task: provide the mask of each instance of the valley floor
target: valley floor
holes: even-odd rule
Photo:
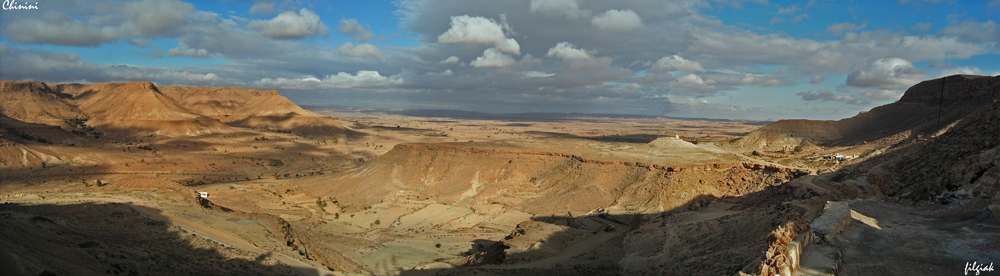
[[[351,137],[312,136],[255,129],[222,135],[89,140],[73,145],[32,144],[27,148],[47,155],[45,164],[6,168],[0,178],[0,234],[4,235],[0,263],[15,275],[70,274],[79,266],[94,274],[214,274],[184,265],[228,264],[247,274],[373,275],[659,275],[730,274],[753,271],[768,248],[768,235],[795,215],[811,220],[820,215],[827,200],[870,198],[871,186],[861,179],[836,179],[832,171],[861,160],[841,161],[816,158],[841,150],[871,151],[892,150],[875,143],[857,149],[812,147],[801,152],[744,152],[727,145],[729,141],[758,127],[751,122],[731,122],[590,118],[556,121],[466,120],[339,112],[336,116],[358,134]],[[911,236],[940,237],[934,227],[989,233],[991,225],[972,223],[958,226],[942,222],[907,237],[900,229],[925,222],[925,217],[895,215],[875,202],[857,205],[885,223],[881,235],[894,239],[896,248],[912,248]],[[903,252],[888,253],[877,270],[856,259],[874,260],[846,251],[844,274],[877,275]],[[967,251],[985,250],[997,240],[993,236],[978,243],[968,238]],[[912,252],[920,256],[942,253],[924,248]],[[950,259],[993,255],[954,255]],[[68,255],[66,263],[49,264]]]

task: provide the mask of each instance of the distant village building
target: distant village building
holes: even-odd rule
[[[838,153],[833,157],[840,161],[844,161],[845,160],[856,158],[856,156],[844,155],[842,155]]]
[[[842,155],[839,153],[837,153],[833,155],[826,155],[819,157],[823,160],[833,160],[844,161],[850,159],[858,158],[860,156]]]
[[[200,197],[203,198],[208,198],[209,196],[208,192],[198,192]]]

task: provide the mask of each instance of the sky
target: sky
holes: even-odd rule
[[[512,0],[508,1],[446,0],[340,1],[231,0],[188,2],[173,0],[118,1],[87,1],[21,0],[0,9],[0,79],[87,83],[122,81],[150,81],[158,85],[221,86],[274,89],[300,105],[403,109],[446,109],[498,113],[536,112],[634,114],[697,118],[762,120],[801,118],[837,120],[898,100],[909,86],[924,80],[956,74],[1000,75],[1000,0],[964,1],[930,0],[876,1],[696,1]]]

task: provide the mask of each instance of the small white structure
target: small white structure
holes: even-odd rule
[[[209,196],[208,192],[198,192],[200,197],[203,198],[208,198]]]
[[[856,158],[856,156],[852,156],[848,155],[846,156],[838,153],[833,157],[840,161],[842,161],[850,159]]]

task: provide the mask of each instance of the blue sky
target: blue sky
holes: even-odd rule
[[[435,108],[490,112],[571,112],[636,114],[757,120],[790,118],[839,119],[897,100],[908,87],[920,81],[955,74],[997,75],[1000,70],[1000,0],[976,1],[619,1],[573,0],[476,1],[446,0],[354,1],[215,1],[187,2],[175,0],[118,1],[35,1],[31,10],[0,10],[0,79],[64,82],[152,81],[158,85],[231,86],[277,90],[301,105],[336,105],[369,108]]]

